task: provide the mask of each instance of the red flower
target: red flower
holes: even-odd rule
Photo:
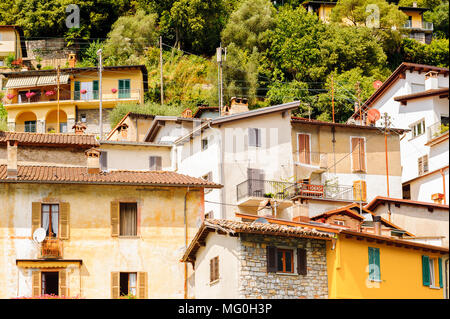
[[[36,94],[35,92],[27,92],[26,95],[27,98],[30,98]]]
[[[85,89],[83,89],[81,90],[80,91],[81,94],[86,94],[87,92],[87,90]]]
[[[117,89],[115,88],[113,88],[111,89],[112,93],[116,93],[117,91]]]
[[[51,96],[55,94],[55,92],[51,90],[47,91],[45,93],[46,96]]]
[[[7,98],[11,100],[16,96],[13,94],[7,94]]]

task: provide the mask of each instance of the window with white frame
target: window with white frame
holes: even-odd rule
[[[410,124],[411,134],[411,138],[414,138],[421,135],[425,133],[425,120],[423,119],[419,121],[411,125]]]

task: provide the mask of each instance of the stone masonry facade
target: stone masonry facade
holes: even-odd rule
[[[275,236],[248,234],[241,234],[240,242],[241,242],[238,256],[240,264],[239,279],[239,294],[240,298],[285,299],[297,298],[318,299],[323,299],[328,298],[328,287],[326,257],[326,245],[325,240],[302,238],[291,238]],[[292,249],[298,248],[302,248],[306,249],[307,269],[307,275],[298,275],[295,268],[293,274],[267,273],[267,255],[266,246],[289,247]]]

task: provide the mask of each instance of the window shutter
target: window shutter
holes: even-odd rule
[[[67,281],[66,269],[64,269],[59,271],[59,295],[62,296],[68,296]]]
[[[215,268],[214,266],[215,274],[214,272],[214,277],[216,280],[219,279],[219,258],[218,256],[214,258]]]
[[[353,171],[358,171],[360,170],[359,163],[360,163],[359,158],[359,149],[358,151],[359,142],[357,138],[352,138],[351,140],[352,150],[351,148],[352,156],[352,161]]]
[[[361,171],[366,171],[365,162],[365,142],[364,138],[359,138],[359,151],[360,167]]]
[[[111,236],[114,237],[118,237],[119,233],[119,221],[120,205],[118,201],[114,201],[112,202],[111,203],[111,222],[112,232]]]
[[[256,129],[252,128],[249,128],[248,130],[249,146],[256,146]]]
[[[309,135],[305,134],[300,134],[298,135],[299,153],[299,162],[301,163],[310,164],[310,144]]]
[[[418,174],[421,175],[423,174],[423,158],[421,157],[419,158],[418,159]]]
[[[145,272],[139,272],[138,275],[138,296],[136,296],[140,299],[147,299],[147,273]]]
[[[74,84],[74,100],[79,100],[80,98],[80,81],[75,81]]]
[[[40,296],[41,294],[41,272],[39,271],[33,271],[32,274],[32,296],[35,297]]]
[[[60,238],[63,239],[68,239],[69,237],[70,213],[70,204],[66,202],[62,202],[64,203],[60,203]]]
[[[214,264],[213,259],[210,259],[210,282],[214,281]]]
[[[94,80],[93,83],[93,99],[99,99],[99,82],[98,80]]]
[[[272,246],[267,246],[266,250],[267,252],[267,272],[277,272],[277,248]]]
[[[307,275],[307,253],[305,249],[301,248],[297,248],[297,270],[299,275]]]
[[[379,248],[373,248],[374,258],[374,263],[376,267],[374,273],[374,279],[379,280],[381,280],[381,276],[380,259],[380,252]]]
[[[443,284],[442,271],[442,258],[438,258],[439,274],[439,287],[442,288],[443,288]]]
[[[119,299],[120,295],[120,288],[119,279],[120,273],[118,272],[112,272],[111,275],[111,298],[114,299]]]
[[[361,180],[359,180],[353,182],[353,197],[355,201],[366,201],[367,199],[367,193],[366,186],[366,182]]]
[[[423,285],[426,286],[430,286],[430,276],[429,257],[424,255],[422,255],[422,267],[423,281]]]
[[[428,171],[428,155],[425,155],[423,158],[423,173],[429,172]]]
[[[369,262],[369,280],[371,280],[375,279],[374,273],[375,275],[374,268],[374,252],[372,247],[370,247],[368,248]]]
[[[41,226],[41,203],[39,202],[33,202],[32,205],[32,226],[31,235],[33,236],[34,231]]]

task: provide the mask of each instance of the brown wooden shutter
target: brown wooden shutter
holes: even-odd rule
[[[41,227],[41,203],[39,202],[33,202],[32,205],[32,228],[31,235],[33,236],[34,231],[38,228]]]
[[[117,201],[112,201],[111,204],[111,236],[116,237],[120,236],[119,235],[119,223],[120,207],[120,203]]]
[[[273,246],[267,246],[266,251],[267,249],[267,272],[277,272],[277,248]]]
[[[214,263],[213,259],[210,259],[210,282],[214,281]]]
[[[353,197],[355,201],[366,201],[367,199],[367,193],[366,186],[366,182],[361,180],[359,180],[353,182]]]
[[[297,248],[297,271],[299,275],[307,275],[307,257],[306,250],[302,248]]]
[[[138,296],[136,296],[140,299],[147,299],[147,273],[145,272],[138,272]]]
[[[59,271],[59,295],[62,296],[68,296],[67,282],[67,278],[66,269],[64,269]]]
[[[360,163],[360,167],[361,171],[366,171],[365,158],[365,142],[364,138],[360,138],[359,141],[359,152],[360,156],[359,157]]]
[[[111,275],[111,298],[114,299],[118,299],[120,296],[120,280],[119,282],[120,273],[118,272],[112,272]]]
[[[365,170],[365,161],[364,156],[365,158],[364,149],[364,139],[362,138],[352,138],[351,142],[352,146],[352,159],[353,171],[361,171]]]
[[[35,297],[40,296],[41,294],[41,272],[39,271],[33,271],[32,274],[32,296]]]
[[[305,134],[298,134],[299,154],[299,159],[300,163],[309,164],[310,164],[310,144],[309,135]]]
[[[362,198],[361,200],[365,202],[367,201],[367,195],[366,182],[364,181],[359,181],[361,182],[360,185],[362,192]]]
[[[214,258],[215,265],[214,269],[215,271],[215,275],[214,273],[215,280],[218,280],[219,278],[219,258],[218,256]]]
[[[65,203],[60,203],[60,238],[63,239],[69,239],[69,235],[70,207],[69,203],[63,202]]]

